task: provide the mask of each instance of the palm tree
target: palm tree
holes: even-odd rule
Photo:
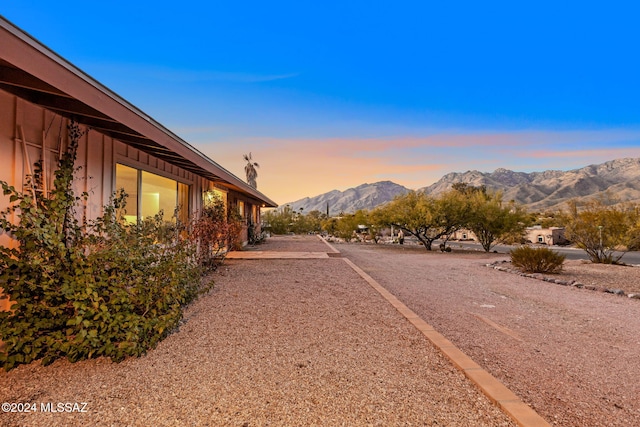
[[[247,155],[243,155],[243,159],[248,163],[245,166],[245,170],[247,182],[250,186],[257,189],[257,184],[256,179],[258,175],[256,168],[259,168],[259,164],[257,162],[253,162],[251,152]]]

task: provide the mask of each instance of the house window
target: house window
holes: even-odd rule
[[[537,238],[538,243],[544,243],[544,237],[542,235],[538,235]]]
[[[189,186],[178,181],[145,171],[118,164],[116,164],[116,189],[123,188],[128,195],[125,218],[130,222],[135,222],[140,219],[154,216],[162,210],[164,219],[170,221],[175,221],[176,207],[178,219],[182,222],[188,221],[189,203]]]
[[[140,209],[142,218],[151,217],[162,211],[165,218],[171,217],[178,203],[177,194],[177,182],[171,179],[167,178],[144,171],[142,171],[141,182],[141,202]]]
[[[126,202],[127,202],[125,209],[126,210],[125,219],[129,222],[136,223],[138,216],[138,193],[139,171],[136,169],[119,164],[116,164],[116,190],[123,189],[127,196]]]
[[[256,224],[258,221],[258,209],[256,205],[252,205],[252,210],[251,217],[252,223]]]
[[[178,211],[178,218],[182,223],[186,224],[189,219],[189,185],[177,181],[177,193],[178,205],[177,203]]]
[[[222,200],[225,208],[225,213],[227,206],[227,193],[223,191],[214,188],[209,190],[205,191],[203,195],[203,203],[204,207],[212,205],[216,199]]]
[[[238,201],[238,212],[240,216],[244,219],[245,215],[245,205],[244,201]]]

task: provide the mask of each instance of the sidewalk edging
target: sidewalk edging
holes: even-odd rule
[[[242,259],[246,260],[259,259],[324,259],[329,258],[329,254],[325,252],[303,252],[281,251],[235,251],[229,253],[226,257],[226,259]]]
[[[360,276],[412,324],[461,371],[470,380],[492,401],[496,404],[521,427],[552,427],[549,423],[496,378],[481,367],[420,317],[363,270],[347,258],[341,258]],[[334,247],[320,237],[332,250],[337,251]]]
[[[322,236],[318,235],[318,236],[322,242],[323,242],[331,249],[331,253],[337,254],[341,252],[338,250],[325,239]]]

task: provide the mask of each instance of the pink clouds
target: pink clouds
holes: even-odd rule
[[[247,138],[226,143],[197,144],[201,150],[236,175],[244,178],[242,155],[251,151],[259,165],[258,188],[277,202],[284,203],[336,189],[342,190],[367,182],[390,180],[411,188],[417,188],[431,184],[447,173],[475,169],[490,171],[500,167],[521,171],[576,168],[621,157],[640,157],[640,143],[629,148],[629,141],[640,141],[640,132],[612,130],[603,131],[545,131],[442,133],[423,136],[406,136],[371,138]]]
[[[539,159],[558,158],[574,158],[597,159],[605,158],[609,159],[629,157],[640,157],[640,147],[628,147],[624,148],[609,148],[597,149],[573,150],[553,151],[549,150],[533,151],[525,152],[526,156]]]

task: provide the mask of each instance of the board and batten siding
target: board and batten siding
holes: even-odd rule
[[[6,92],[0,90],[0,154],[0,180],[8,182],[20,191],[26,183],[26,176],[33,172],[33,164],[44,157],[45,165],[46,186],[49,190],[53,184],[54,174],[59,158],[68,145],[67,128],[69,121],[61,116]],[[101,215],[103,206],[107,204],[115,189],[115,164],[119,163],[179,181],[190,186],[190,211],[200,210],[202,203],[201,197],[202,189],[211,187],[209,180],[148,154],[92,129],[79,125],[84,133],[79,143],[76,164],[77,169],[74,184],[74,192],[78,195],[84,192],[88,192],[88,199],[84,207],[87,220],[93,220]],[[1,198],[0,208],[5,209],[8,205],[8,198]]]
[[[22,190],[27,183],[27,175],[32,174],[35,162],[43,160],[44,185],[35,195],[51,191],[58,162],[68,143],[67,119],[55,113],[0,90],[0,106],[2,121],[0,125],[0,180],[8,182],[18,190]],[[88,219],[95,219],[101,214],[102,208],[108,201],[112,191],[113,171],[113,140],[99,133],[80,126],[84,133],[79,142],[76,164],[77,168],[73,188],[77,196],[86,191],[89,195],[87,202],[79,209],[81,214],[86,213]],[[0,208],[5,209],[10,201],[4,196],[0,201]],[[7,240],[0,240],[4,245]]]
[[[27,183],[26,176],[33,173],[33,163],[43,159],[45,182],[43,192],[51,189],[54,181],[54,173],[61,155],[69,144],[67,127],[69,120],[51,111],[34,104],[0,89],[0,180],[8,183],[21,191]],[[77,169],[74,190],[76,196],[86,192],[89,198],[77,208],[78,216],[93,220],[99,217],[115,190],[115,164],[120,163],[172,179],[189,185],[190,212],[199,211],[202,206],[202,191],[213,187],[213,183],[202,177],[143,152],[97,131],[80,125],[80,129],[84,132],[79,143],[76,164]],[[0,245],[12,247],[16,243],[0,230]],[[6,209],[9,205],[9,198],[0,194],[0,209]],[[0,298],[0,309],[8,308],[7,301]],[[215,186],[224,190],[219,184]]]

